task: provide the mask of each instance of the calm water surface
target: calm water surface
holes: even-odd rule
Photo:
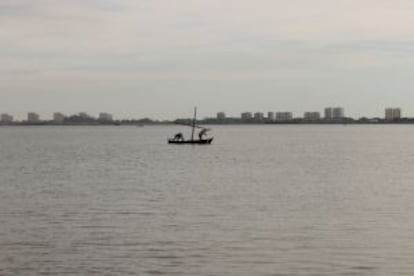
[[[0,135],[0,275],[264,275],[268,276],[311,275],[414,275],[414,126],[221,126],[214,128],[215,142],[210,146],[166,145],[166,137],[186,128],[173,127],[1,127]]]

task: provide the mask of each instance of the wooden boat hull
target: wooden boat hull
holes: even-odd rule
[[[171,144],[194,144],[207,145],[212,143],[213,139],[214,138],[207,138],[209,139],[193,140],[180,140],[168,139],[168,143]]]

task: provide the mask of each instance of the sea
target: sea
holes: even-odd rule
[[[213,145],[168,145],[167,138],[181,131],[188,137],[190,130],[179,126],[18,126],[0,127],[0,275],[161,275],[204,276],[227,275],[250,276],[337,275],[346,276],[369,275],[383,276],[414,275],[414,125],[238,125],[234,126],[212,126]]]

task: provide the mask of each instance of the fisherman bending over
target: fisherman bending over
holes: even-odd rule
[[[182,133],[177,133],[176,135],[175,133],[174,140],[177,141],[183,141],[184,139],[184,137]]]

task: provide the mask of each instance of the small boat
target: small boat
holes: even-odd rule
[[[213,138],[204,139],[192,140],[174,140],[173,138],[169,138],[171,139],[168,139],[168,143],[171,144],[211,144],[213,140]]]
[[[173,138],[169,138],[168,141],[169,144],[193,144],[208,145],[212,143],[213,139],[213,137],[205,138],[202,137],[211,129],[201,127],[196,125],[196,122],[197,108],[194,108],[194,115],[191,126],[192,128],[191,139],[187,140],[185,140],[182,134],[183,133],[180,133],[176,134]],[[199,128],[203,129],[199,132],[199,139],[194,139],[194,136],[195,128]]]

